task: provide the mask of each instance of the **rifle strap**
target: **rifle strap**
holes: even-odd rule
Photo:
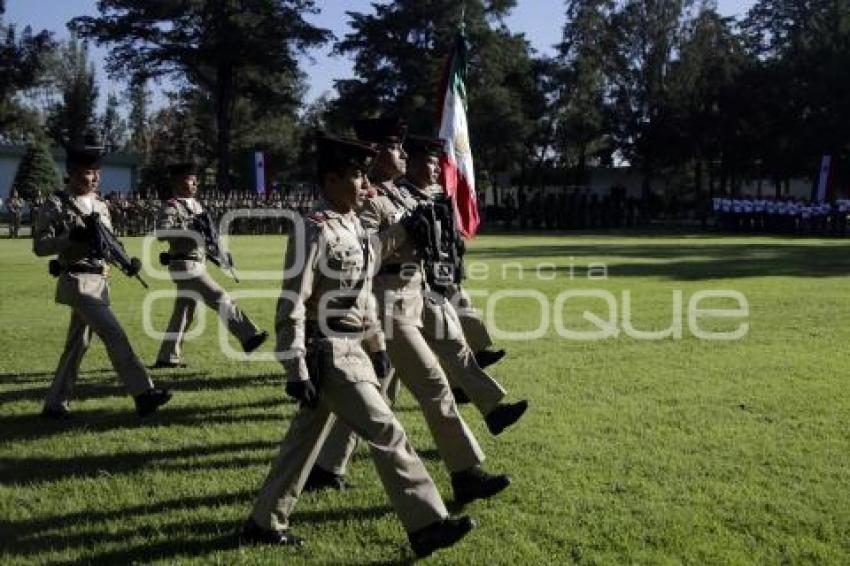
[[[73,213],[83,218],[89,215],[83,213],[83,212],[67,192],[63,191],[55,191],[54,194],[60,201],[63,205],[70,209]]]

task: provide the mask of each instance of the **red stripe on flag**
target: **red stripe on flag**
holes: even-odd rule
[[[444,184],[447,193],[453,200],[458,228],[465,238],[474,238],[480,224],[478,205],[466,178],[460,174],[457,166],[444,155],[440,161]]]

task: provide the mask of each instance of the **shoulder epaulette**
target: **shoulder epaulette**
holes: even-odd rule
[[[328,220],[329,216],[325,213],[321,211],[313,211],[315,212],[310,212],[307,216],[308,219],[318,223],[322,223]]]

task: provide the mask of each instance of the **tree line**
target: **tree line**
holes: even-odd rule
[[[58,43],[49,32],[18,31],[2,20],[4,0],[0,0],[0,135],[5,139],[50,140],[57,144],[94,123],[112,146],[142,155],[146,183],[156,185],[162,162],[188,147],[214,171],[217,186],[226,190],[244,185],[234,155],[256,149],[265,150],[280,182],[312,179],[311,142],[313,130],[328,127],[344,133],[354,118],[388,112],[406,116],[416,132],[434,132],[441,69],[462,21],[472,52],[468,78],[469,120],[480,185],[517,184],[525,188],[546,185],[572,186],[586,184],[590,167],[628,164],[640,172],[646,197],[662,178],[685,200],[713,194],[735,194],[745,180],[764,180],[767,194],[784,189],[792,178],[815,178],[823,154],[845,164],[850,155],[850,4],[844,0],[758,0],[742,18],[723,17],[712,0],[566,0],[551,11],[564,21],[562,37],[552,56],[535,52],[527,38],[506,25],[516,0],[400,0],[374,3],[368,12],[347,11],[350,31],[340,38],[310,22],[320,7],[312,0],[100,0],[97,15],[71,19],[72,40]],[[335,81],[335,93],[305,105],[307,77],[298,59],[327,44],[354,63],[355,78]],[[97,115],[98,88],[86,47],[92,42],[109,48],[106,73],[128,85],[126,92],[111,94],[102,114]],[[175,86],[163,108],[151,110],[151,83],[167,77]]]

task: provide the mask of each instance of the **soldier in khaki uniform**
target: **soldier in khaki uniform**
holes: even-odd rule
[[[21,224],[22,216],[23,201],[18,195],[17,190],[13,187],[10,192],[10,196],[6,203],[6,208],[10,215],[9,238],[18,238]]]
[[[163,257],[176,284],[178,292],[184,294],[176,298],[169,324],[153,368],[166,368],[185,367],[182,358],[182,345],[186,331],[193,319],[198,299],[217,312],[232,335],[238,339],[246,353],[254,352],[267,339],[268,333],[260,330],[237,306],[223,288],[214,281],[206,271],[205,263],[206,257],[203,236],[193,229],[193,219],[203,213],[203,208],[195,196],[197,192],[197,181],[195,165],[190,161],[172,164],[169,169],[173,195],[161,210],[158,221],[159,239],[169,243],[169,251]]]
[[[134,396],[137,413],[143,417],[154,412],[171,398],[169,391],[155,388],[141,362],[134,352],[124,331],[110,308],[107,266],[104,260],[95,256],[91,247],[90,233],[78,211],[87,215],[98,214],[102,222],[111,230],[110,216],[105,202],[96,196],[96,192],[100,177],[100,161],[102,153],[95,140],[89,139],[87,145],[68,149],[69,194],[66,202],[58,195],[50,198],[39,211],[34,232],[34,252],[39,256],[58,255],[58,275],[56,302],[71,307],[72,314],[66,342],[54,379],[47,396],[42,414],[46,417],[60,419],[70,417],[69,399],[83,357],[90,343],[92,331],[101,338],[114,368],[130,394]]]
[[[407,124],[397,119],[385,118],[358,121],[355,125],[358,137],[363,141],[378,144],[381,149],[372,172],[377,194],[365,201],[359,216],[365,228],[380,234],[382,265],[375,278],[375,293],[386,327],[388,352],[396,371],[383,381],[384,391],[391,403],[396,399],[399,379],[409,389],[418,402],[428,424],[441,457],[450,472],[455,499],[459,504],[490,497],[507,488],[511,479],[506,475],[490,475],[480,467],[485,457],[473,434],[460,415],[445,374],[436,356],[429,346],[422,331],[423,294],[427,291],[420,252],[399,221],[405,217],[414,218],[418,203],[407,191],[395,185],[394,180],[403,176],[406,170],[406,155],[402,146]],[[341,422],[331,433],[310,479],[309,489],[345,487],[343,478],[348,461],[356,446],[357,436]]]
[[[457,291],[461,287],[456,283],[449,285],[439,281],[424,298],[423,321],[422,331],[431,347],[437,355],[453,389],[456,399],[461,395],[472,402],[484,417],[490,431],[497,435],[520,418],[527,408],[527,402],[523,400],[512,404],[502,402],[506,395],[505,390],[479,366],[467,341],[460,318],[452,303],[446,295],[450,291]],[[439,159],[444,147],[443,140],[409,136],[405,144],[405,149],[408,155],[408,173],[403,184],[414,198],[422,202],[429,202],[436,191],[442,192],[439,182],[440,168]],[[461,236],[455,232],[451,237],[456,247]],[[448,226],[441,226],[443,234]]]
[[[277,350],[287,375],[286,393],[302,402],[283,440],[278,458],[262,487],[251,514],[240,535],[244,542],[299,546],[303,541],[288,531],[288,521],[323,440],[335,418],[357,429],[368,441],[378,474],[416,554],[423,557],[440,548],[454,544],[475,525],[468,517],[450,518],[434,483],[382,395],[369,358],[361,345],[364,339],[378,356],[384,347],[372,301],[370,264],[375,261],[374,251],[354,211],[363,197],[364,173],[376,152],[368,145],[323,136],[319,140],[319,173],[326,201],[305,219],[303,232],[293,228],[287,248],[283,289],[276,316]]]

